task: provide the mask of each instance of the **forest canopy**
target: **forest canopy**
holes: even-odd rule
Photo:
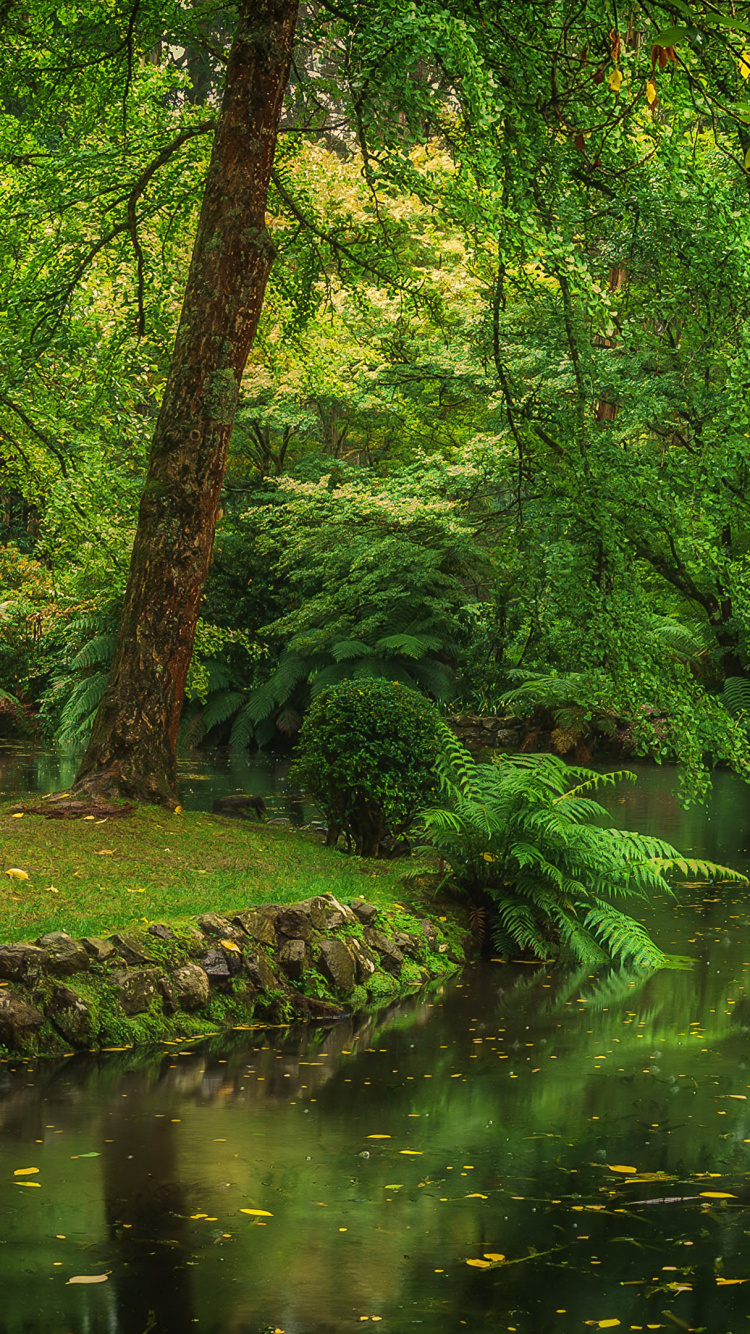
[[[295,735],[320,688],[352,675],[391,677],[431,696],[447,711],[520,715],[528,742],[579,759],[615,751],[681,761],[689,794],[700,794],[718,761],[747,774],[749,576],[750,6],[612,1],[352,3],[302,5],[269,185],[266,223],[276,252],[232,430],[212,564],[200,606],[182,725],[184,741],[266,745]],[[238,10],[247,6],[155,0],[58,5],[4,2],[0,22],[7,58],[0,73],[0,725],[83,746],[103,692],[120,616],[148,456],[170,366]]]

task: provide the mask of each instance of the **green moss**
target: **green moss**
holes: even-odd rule
[[[377,970],[368,981],[367,990],[368,997],[372,1000],[384,999],[397,996],[400,990],[398,981],[390,974]]]
[[[421,985],[424,979],[423,974],[417,963],[406,957],[403,963],[399,980],[402,986],[406,986]]]

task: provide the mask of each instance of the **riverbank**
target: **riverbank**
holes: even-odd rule
[[[184,1038],[198,1032],[258,1022],[287,1022],[294,1018],[325,1020],[385,1002],[457,969],[465,961],[466,939],[458,911],[436,905],[420,877],[403,880],[412,862],[361,861],[322,846],[319,833],[194,813],[171,814],[143,807],[126,819],[50,820],[0,806],[0,1045],[7,1051],[52,1053]]]

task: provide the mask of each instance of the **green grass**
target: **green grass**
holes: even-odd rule
[[[344,900],[363,896],[385,907],[417,897],[414,889],[405,890],[402,880],[408,863],[364,861],[323,847],[320,834],[248,822],[236,822],[203,813],[170,814],[152,807],[140,807],[133,817],[105,822],[48,820],[30,815],[14,818],[9,804],[0,805],[0,941],[27,939],[62,928],[72,935],[105,935],[143,920],[156,921],[211,911],[234,912],[261,902],[291,902],[329,891]],[[27,872],[28,881],[4,874],[11,867]]]

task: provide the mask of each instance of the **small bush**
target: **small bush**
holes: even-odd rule
[[[311,705],[300,733],[299,753],[294,773],[303,782],[328,821],[328,844],[335,845],[342,832],[359,856],[378,856],[378,845],[385,836],[403,834],[417,813],[434,801],[436,793],[435,763],[438,749],[439,719],[434,707],[414,690],[390,680],[360,678],[340,683],[321,694]]]

